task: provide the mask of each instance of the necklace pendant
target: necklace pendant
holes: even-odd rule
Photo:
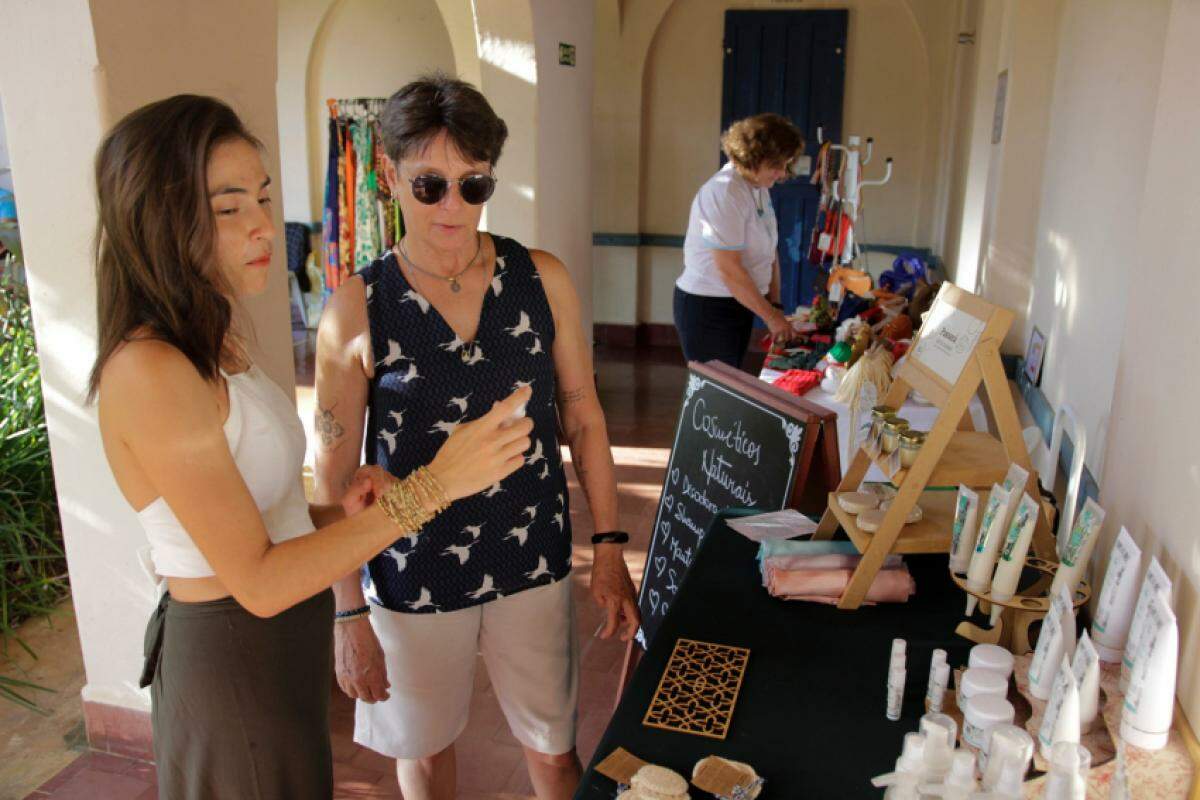
[[[461,286],[456,278],[450,278],[448,279],[450,286],[451,292],[457,293],[461,291]]]
[[[463,347],[461,350],[461,359],[463,363],[467,363],[470,359],[470,355],[467,348]]]

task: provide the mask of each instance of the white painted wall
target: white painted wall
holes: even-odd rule
[[[7,170],[11,167],[11,159],[8,148],[4,116],[3,101],[0,97],[0,188],[11,191],[13,187],[11,175]]]
[[[321,220],[328,150],[328,113],[325,102],[328,98],[388,97],[402,86],[422,74],[436,70],[454,74],[456,66],[450,38],[435,0],[407,0],[403,4],[389,0],[338,0],[329,10],[315,35],[309,59],[306,112],[307,124],[309,188],[311,222]]]
[[[944,79],[952,67],[958,18],[955,4],[928,0],[835,0],[798,3],[759,2],[745,3],[675,0],[664,15],[645,56],[641,102],[639,183],[637,217],[640,232],[681,235],[685,231],[691,199],[701,184],[718,168],[723,57],[724,12],[727,8],[795,9],[850,8],[849,17],[843,131],[876,138],[878,155],[896,157],[896,170],[889,186],[865,191],[863,229],[866,242],[933,246],[942,224],[934,222],[940,184],[949,181],[949,172],[940,167],[948,125],[951,83]],[[670,324],[670,290],[683,265],[681,249],[655,248],[639,257],[640,266],[653,272],[639,277],[639,321]],[[602,176],[596,202],[609,210],[627,206],[629,189],[621,181],[606,174],[629,168],[624,149],[599,142],[610,160],[597,165]],[[598,119],[604,137],[620,137],[632,123],[617,124],[621,110],[607,105]],[[611,282],[596,289],[629,293],[633,288]],[[619,212],[605,210],[597,221],[620,221]],[[609,309],[617,304],[607,297],[596,304]],[[875,177],[879,162],[867,168],[867,177]]]
[[[135,684],[141,668],[143,628],[156,598],[154,586],[138,564],[135,551],[146,544],[135,517],[117,491],[102,450],[93,407],[83,404],[86,378],[95,352],[95,292],[90,245],[96,218],[93,179],[93,154],[105,130],[120,117],[146,102],[184,91],[214,94],[231,103],[266,146],[267,170],[278,175],[275,99],[275,3],[244,4],[235,0],[213,0],[201,5],[182,0],[125,0],[118,2],[7,0],[2,9],[7,28],[22,32],[7,41],[6,64],[0,75],[15,182],[21,198],[22,235],[30,284],[58,497],[87,681],[84,700],[148,709],[148,698]],[[253,358],[290,394],[294,384],[283,248],[278,247],[266,295],[248,308],[259,339]]]
[[[590,334],[592,327],[592,162],[591,158],[594,63],[593,0],[534,0],[534,30],[537,59],[537,88],[539,113],[537,117],[538,161],[537,196],[538,246],[556,255],[566,264],[581,298],[580,325]],[[576,49],[576,67],[558,64],[559,43],[573,44]]]
[[[1102,163],[1110,164],[1109,155],[1128,158],[1132,147],[1143,149],[1144,186],[1129,190],[1141,203],[1121,203],[1120,222],[1104,238],[1115,245],[1127,237],[1137,239],[1136,252],[1130,261],[1122,261],[1118,250],[1101,263],[1111,282],[1122,276],[1127,307],[1119,350],[1101,494],[1110,521],[1099,549],[1105,554],[1121,523],[1126,525],[1145,550],[1159,557],[1175,584],[1174,606],[1181,630],[1178,696],[1193,727],[1200,723],[1200,670],[1196,669],[1200,643],[1200,540],[1196,533],[1200,510],[1200,439],[1193,424],[1195,399],[1200,393],[1200,374],[1192,366],[1200,349],[1195,300],[1200,290],[1195,254],[1200,250],[1200,153],[1194,145],[1200,119],[1196,95],[1200,71],[1195,42],[1200,41],[1200,6],[1193,2],[1173,0],[1166,20],[1160,12],[1162,4],[1139,4],[1142,19],[1115,18],[1097,9],[1090,25],[1079,24],[1094,38],[1080,49],[1094,69],[1100,69],[1100,50],[1115,38],[1137,47],[1127,54],[1110,53],[1114,60],[1081,97],[1094,112],[1094,133],[1078,146]],[[1151,122],[1147,137],[1133,144],[1114,110],[1126,102],[1126,114],[1144,113]],[[1092,195],[1085,204],[1102,216],[1116,202],[1114,198]],[[1073,318],[1105,316],[1105,305],[1089,313],[1081,303],[1070,310]],[[1161,61],[1161,76],[1145,74],[1148,66],[1138,58]],[[1071,334],[1070,349],[1079,354],[1086,331]],[[1079,261],[1083,278],[1093,275],[1092,261]],[[1093,369],[1105,369],[1109,359],[1097,360]],[[1157,39],[1158,45],[1151,54],[1150,41]]]
[[[1136,225],[1154,124],[1169,5],[1167,0],[1148,0],[1134,4],[1116,0],[1070,0],[1064,4],[1042,189],[1028,322],[1048,336],[1041,388],[1054,408],[1070,402],[1088,430],[1088,465],[1095,476],[1103,473],[1104,445],[1131,288],[1145,276],[1147,242],[1139,235]],[[1146,336],[1151,331],[1130,329],[1131,334]]]
[[[1002,346],[1006,352],[1022,353],[1027,339],[1025,321],[1032,294],[1035,240],[1039,223],[1041,188],[1058,44],[1058,24],[1062,7],[1061,0],[1010,0],[1004,8],[999,59],[992,71],[1007,74],[1001,141],[991,144],[992,128],[988,128],[988,179],[982,233],[983,249],[978,281],[980,293],[999,305],[1016,310],[1018,315]],[[992,76],[992,104],[995,109],[996,77]]]
[[[310,149],[318,148],[318,143],[309,141],[308,79],[310,54],[316,34],[335,0],[280,0],[278,7],[278,61],[277,102],[281,172],[280,180],[284,219],[288,221],[309,223],[320,220],[320,204],[324,198],[318,200],[317,216],[313,216],[310,176]]]

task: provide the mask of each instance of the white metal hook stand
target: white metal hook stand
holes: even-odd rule
[[[847,238],[838,260],[839,265],[849,264],[854,260],[857,244],[855,230],[859,223],[860,209],[860,191],[863,187],[882,186],[890,182],[893,170],[893,158],[885,158],[885,169],[882,178],[864,181],[861,177],[861,168],[872,160],[874,144],[873,138],[868,137],[864,148],[859,136],[849,136],[845,145],[833,143],[831,149],[846,154],[839,178],[832,183],[832,199],[840,203],[842,214],[850,219],[851,223]],[[823,125],[818,124],[816,131],[818,144],[825,144]]]

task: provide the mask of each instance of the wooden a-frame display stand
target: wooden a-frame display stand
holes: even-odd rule
[[[1030,472],[1025,490],[1038,499],[1038,478],[1030,463],[1013,399],[998,350],[1013,321],[1013,313],[948,283],[944,283],[893,382],[880,404],[899,409],[914,388],[940,411],[911,468],[890,471],[886,454],[874,457],[860,444],[839,486],[828,498],[828,506],[813,538],[829,539],[841,526],[863,556],[837,606],[845,610],[860,607],[887,555],[949,552],[957,484],[980,490],[981,508],[992,485],[1004,481],[1010,462],[1018,464]],[[872,462],[878,464],[898,490],[876,533],[859,530],[854,515],[845,512],[835,499],[838,493],[857,491]],[[1000,439],[974,429],[967,406],[983,383]],[[1049,518],[1042,507],[1032,547],[1040,557],[1057,562]],[[904,525],[912,507],[919,503],[924,514],[920,521]]]

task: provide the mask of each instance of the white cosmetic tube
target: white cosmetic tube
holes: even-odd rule
[[[967,586],[971,591],[982,592],[988,589],[991,581],[992,573],[1004,533],[1010,494],[998,484],[993,484],[981,521],[979,535],[971,557],[967,575]],[[968,594],[966,606],[966,616],[973,615],[979,599]]]
[[[1015,463],[1011,462],[1002,485],[1005,490],[1018,496],[1025,491],[1028,482],[1029,474],[1027,470]]]
[[[934,668],[927,691],[927,703],[928,711],[932,713],[938,713],[942,711],[949,680],[950,668],[948,663],[942,662]]]
[[[991,594],[993,600],[1007,602],[1013,597],[1025,564],[1025,559],[1037,522],[1038,507],[1036,502],[1029,494],[1024,494],[1019,502],[1010,524],[1001,549],[992,583]],[[991,612],[990,621],[993,626],[1000,620],[1004,607],[994,603]]]
[[[1138,586],[1137,579],[1140,569],[1141,551],[1126,529],[1122,527],[1111,551],[1102,589],[1098,599],[1092,626],[1092,639],[1100,660],[1109,663],[1119,663],[1128,637],[1137,599]]]
[[[1071,659],[1077,645],[1076,630],[1076,621],[1071,594],[1064,588],[1060,588],[1057,593],[1053,596],[1052,607],[1057,609],[1062,628],[1063,646],[1062,653]]]
[[[1050,700],[1046,708],[1038,734],[1039,748],[1043,758],[1050,760],[1052,747],[1061,742],[1079,743],[1080,739],[1079,694],[1069,659],[1064,655],[1061,661]]]
[[[1058,608],[1052,606],[1043,621],[1034,654],[1030,664],[1028,676],[1030,694],[1041,700],[1049,700],[1053,686],[1056,667],[1064,656],[1063,629],[1063,622]]]
[[[1119,686],[1122,691],[1127,690],[1133,667],[1136,653],[1149,606],[1156,595],[1161,595],[1169,607],[1172,584],[1156,557],[1152,557],[1140,590],[1122,659],[1122,672]]]
[[[950,570],[955,574],[966,575],[978,534],[979,495],[965,485],[959,484],[956,505],[956,513],[953,525],[950,558]]]
[[[1093,499],[1088,498],[1075,521],[1070,534],[1063,546],[1060,555],[1060,564],[1051,587],[1052,593],[1064,586],[1073,595],[1087,567],[1105,517],[1105,512]]]
[[[1159,595],[1154,597],[1147,609],[1145,628],[1140,639],[1133,672],[1125,698],[1120,731],[1121,738],[1127,743],[1143,749],[1156,750],[1166,746],[1174,708],[1178,651],[1178,634],[1176,618],[1165,599]]]
[[[1072,668],[1079,695],[1079,712],[1081,733],[1091,733],[1099,714],[1099,691],[1100,663],[1098,654],[1086,630],[1081,635],[1074,653]]]

